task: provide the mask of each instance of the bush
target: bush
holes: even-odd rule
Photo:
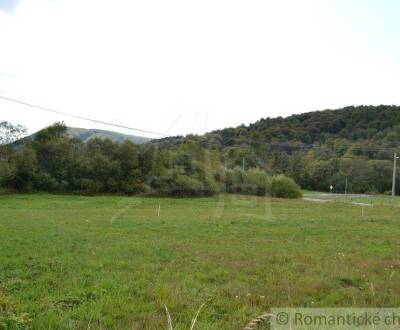
[[[209,176],[205,176],[202,181],[203,183],[203,195],[206,196],[211,196],[219,192],[218,185],[215,181],[213,177]]]
[[[103,191],[103,184],[100,182],[95,180],[83,178],[79,180],[79,192],[83,194],[85,194],[92,195],[97,194]]]
[[[256,168],[245,171],[239,168],[233,169],[220,169],[216,172],[215,176],[217,181],[220,185],[220,191],[230,193],[238,193],[252,195],[264,196],[270,194],[271,182],[271,177],[264,171],[260,169]]]
[[[251,169],[246,172],[244,183],[244,187],[243,192],[247,194],[262,196],[266,195],[270,192],[271,186],[271,180],[270,176],[265,173],[265,171],[258,169]]]
[[[191,196],[201,195],[202,190],[202,186],[201,182],[194,178],[182,174],[176,176],[172,184],[169,188],[171,192],[172,195]]]
[[[38,169],[38,165],[35,151],[29,149],[25,149],[16,157],[14,174],[10,183],[11,187],[23,192],[30,192],[34,190],[34,183]]]
[[[216,183],[212,177],[207,175],[205,176],[200,176],[196,174],[191,176],[180,173],[174,170],[172,170],[165,174],[165,175],[153,178],[150,184],[152,189],[153,189],[154,193],[166,196],[193,196],[191,197],[200,196],[209,196],[213,195],[218,192],[218,187]]]
[[[38,190],[43,191],[56,191],[60,188],[58,183],[56,179],[52,177],[49,173],[45,172],[38,172],[36,175],[34,180],[35,186]]]
[[[298,198],[302,197],[302,193],[299,186],[290,178],[287,177],[283,175],[278,175],[272,179],[271,189],[271,193],[273,197],[286,198]]]
[[[229,169],[225,170],[224,177],[221,179],[224,180],[225,185],[225,189],[224,190],[229,193],[242,193],[244,188],[245,177],[245,173],[242,169],[238,168],[234,168],[236,169]]]
[[[12,171],[8,163],[0,161],[0,186],[6,186],[11,179],[12,177]]]

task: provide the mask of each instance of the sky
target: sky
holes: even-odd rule
[[[200,134],[211,130],[251,123],[266,117],[275,117],[350,105],[373,104],[400,104],[400,0],[241,0],[168,0],[126,0],[0,0],[0,96],[9,97],[67,113],[168,135]],[[58,121],[64,121],[69,126],[107,129],[135,135],[158,136],[116,128],[50,113],[0,100],[0,119],[24,125],[32,132]]]

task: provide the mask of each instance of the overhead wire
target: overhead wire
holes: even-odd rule
[[[82,116],[77,115],[42,106],[12,98],[3,96],[0,95],[0,99],[30,107],[43,111],[54,113],[73,118],[110,126],[150,134],[156,135],[173,139],[175,138],[162,133],[146,130],[118,124],[112,123],[105,121]],[[246,141],[238,141],[236,137],[233,137],[229,139],[223,139],[224,142],[246,143],[247,144],[251,143],[265,145],[275,147],[279,147],[303,149],[316,149],[327,148],[326,145],[304,143],[286,142],[279,142],[261,141],[246,137]],[[387,152],[394,153],[395,148],[361,146],[351,145],[350,147],[352,151],[373,152]]]
[[[42,106],[30,103],[12,98],[3,96],[0,95],[0,99],[30,107],[43,111],[54,113],[65,116],[73,118],[91,122],[105,125],[120,128],[134,131],[144,133],[156,135],[164,137],[167,137],[167,135],[162,133],[146,130],[118,124],[112,123],[105,121],[77,115],[73,114]]]

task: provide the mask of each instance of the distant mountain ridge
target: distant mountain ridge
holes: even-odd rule
[[[116,132],[98,129],[88,129],[82,128],[68,127],[67,133],[70,137],[77,138],[85,142],[91,139],[96,138],[105,139],[109,139],[115,142],[123,142],[127,140],[133,142],[137,144],[143,144],[152,140],[151,138],[143,137],[141,136],[129,135]]]

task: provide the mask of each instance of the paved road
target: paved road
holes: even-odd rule
[[[345,198],[349,199],[356,198],[373,198],[374,196],[363,194],[350,194],[344,195],[346,194],[328,193],[323,193],[319,194],[308,194],[304,195],[303,200],[315,202],[320,202],[324,203],[329,202],[333,202],[337,201],[337,198],[341,198],[341,201],[345,201]],[[353,205],[370,207],[374,206],[370,203],[363,203],[351,201],[349,203]]]

